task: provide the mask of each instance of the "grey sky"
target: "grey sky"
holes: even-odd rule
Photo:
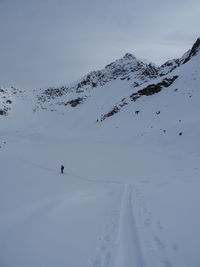
[[[169,59],[180,56],[189,49],[199,35],[200,15],[200,0],[194,0],[123,0],[0,0],[0,85],[5,86],[13,85],[17,87],[28,88],[35,88],[66,84],[79,78],[89,71],[102,68],[112,61],[123,56],[127,51],[140,58],[144,58],[155,63],[160,64]]]

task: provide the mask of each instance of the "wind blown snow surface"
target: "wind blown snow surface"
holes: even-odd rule
[[[127,104],[116,114],[101,122],[95,121],[123,97],[127,98],[137,88],[130,89],[127,81],[115,80],[101,87],[96,87],[86,102],[75,107],[60,107],[60,112],[45,110],[32,111],[35,95],[31,92],[24,98],[11,99],[16,102],[8,116],[0,117],[1,128],[0,133],[0,266],[5,267],[65,267],[189,267],[200,267],[199,249],[200,245],[200,217],[199,210],[200,196],[199,192],[200,184],[200,148],[199,144],[200,128],[199,106],[200,100],[200,56],[198,55],[191,60],[169,73],[179,77],[169,87],[154,95],[141,97],[136,101]],[[64,174],[59,173],[61,164],[65,166]],[[161,78],[154,80],[159,82]]]

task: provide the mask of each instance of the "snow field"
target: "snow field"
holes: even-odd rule
[[[172,72],[180,77],[171,86],[152,96],[145,96],[123,107],[120,112],[100,123],[95,120],[108,111],[124,97],[129,97],[135,88],[130,87],[131,81],[114,80],[102,87],[98,87],[88,90],[88,98],[84,103],[76,108],[57,105],[57,100],[48,103],[52,110],[58,109],[58,113],[48,110],[32,111],[36,97],[30,93],[25,100],[18,98],[8,117],[1,117],[0,142],[0,266],[5,267],[53,267],[58,266],[83,267],[144,267],[200,267],[199,251],[200,243],[200,218],[198,205],[200,201],[199,187],[200,183],[199,109],[200,89],[199,55]],[[65,174],[61,176],[60,169],[62,163],[65,167]]]

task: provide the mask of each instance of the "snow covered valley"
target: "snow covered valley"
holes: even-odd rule
[[[200,54],[195,54],[193,58],[163,76],[148,76],[146,82],[135,76],[124,80],[120,78],[110,79],[102,84],[87,88],[82,92],[70,91],[68,99],[64,88],[56,98],[46,101],[43,96],[40,104],[37,100],[35,92],[26,92],[23,98],[11,94],[12,107],[7,116],[0,116],[0,267],[7,267],[126,267],[200,267],[199,249],[200,245],[200,219],[199,208],[200,196],[199,192],[200,184],[200,118],[199,114],[200,92]],[[132,102],[128,96],[149,85],[160,84],[164,78],[170,79],[174,75],[179,76],[172,84],[153,95],[144,95]],[[83,94],[83,103],[74,107],[67,104],[79,94]],[[121,108],[101,122],[101,114],[107,114],[114,105]],[[59,173],[61,164],[65,165],[64,174]],[[129,84],[137,79],[138,86],[134,87]],[[126,99],[126,105],[120,106],[122,98]],[[89,86],[84,81],[83,86]],[[59,105],[65,101],[66,105]],[[131,68],[134,74],[136,70]],[[191,54],[187,53],[184,58]]]

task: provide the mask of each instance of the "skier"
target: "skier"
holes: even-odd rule
[[[65,166],[61,165],[61,173],[64,173],[64,167]]]

